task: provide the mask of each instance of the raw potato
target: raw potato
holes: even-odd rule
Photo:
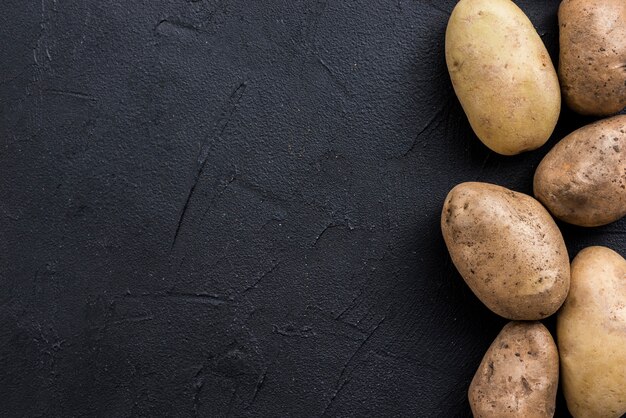
[[[527,16],[511,0],[461,0],[453,10],[448,23],[445,42],[446,61],[454,89],[475,133],[486,146],[499,154],[512,155],[538,148],[546,142],[554,130],[560,112],[561,100],[560,88],[556,72],[545,46]]]
[[[575,131],[557,144],[546,156],[537,168],[534,180],[534,194],[557,218],[576,225],[589,227],[608,224],[626,215],[626,115],[621,115],[594,123]]]
[[[560,26],[560,57],[559,72],[564,98],[568,106],[577,112],[589,115],[610,115],[618,112],[626,106],[626,0],[564,0],[560,6],[558,15]]]
[[[536,320],[544,318],[556,312],[563,302],[569,290],[569,258],[561,233],[546,209],[532,197],[498,186],[485,183],[470,182],[457,185],[448,194],[442,211],[441,226],[444,238],[453,262],[468,285],[481,301],[494,312],[508,319],[521,320]]]
[[[539,322],[512,322],[506,325],[494,341],[485,355],[473,379],[469,389],[469,399],[474,418],[501,418],[512,417],[535,418],[550,418],[554,415],[559,373],[559,358],[556,345],[548,330]]]
[[[559,343],[563,389],[569,410],[575,418],[618,418],[626,412],[626,260],[614,251],[604,247],[590,247],[581,251],[572,262],[571,291],[557,318],[557,334]]]

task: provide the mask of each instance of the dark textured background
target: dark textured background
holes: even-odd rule
[[[3,416],[396,416],[453,417],[470,415],[465,391],[485,350],[505,323],[477,302],[451,264],[439,230],[439,211],[447,191],[467,179],[492,182],[530,193],[534,168],[551,146],[510,159],[490,153],[474,136],[451,88],[444,60],[444,30],[454,1],[380,0],[355,1],[149,0],[2,0],[0,40],[0,406]],[[604,244],[626,254],[624,221],[599,229],[563,228],[572,255],[589,244]],[[558,1],[519,1],[556,59]],[[588,121],[565,111],[551,143]],[[568,416],[561,398],[556,416]]]

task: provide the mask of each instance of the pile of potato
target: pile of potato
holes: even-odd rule
[[[559,358],[562,384],[568,408],[575,417],[617,418],[626,413],[626,260],[607,247],[586,247],[570,262],[563,236],[552,217],[586,228],[612,223],[626,215],[626,115],[618,115],[590,124],[566,136],[545,156],[534,174],[534,198],[493,184],[470,182],[455,186],[446,197],[441,218],[442,233],[455,267],[478,298],[495,313],[513,321],[504,327],[485,355],[470,385],[469,400],[475,417],[553,417],[559,377]],[[558,76],[543,42],[526,15],[511,0],[460,0],[451,14],[446,33],[446,59],[454,89],[476,135],[491,150],[507,156],[539,148],[551,137],[560,114],[562,95],[567,106],[582,115],[611,116],[626,107],[626,0],[562,0],[558,14],[560,30],[560,59]],[[556,313],[558,349],[549,331],[538,321]]]

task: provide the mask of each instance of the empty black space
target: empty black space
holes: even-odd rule
[[[2,0],[0,22],[0,407],[3,417],[56,417],[387,416],[462,417],[471,415],[465,392],[483,354],[506,321],[491,313],[476,299],[453,267],[440,233],[439,218],[444,196],[459,181],[487,181],[531,194],[532,176],[539,161],[559,138],[590,121],[565,110],[551,141],[539,150],[510,158],[491,153],[473,134],[452,89],[444,59],[444,32],[454,1],[381,0],[194,0]],[[623,221],[602,228],[584,229],[561,225],[572,256],[586,245],[601,244],[626,254],[626,236]],[[557,1],[520,1],[556,61],[558,53]],[[569,416],[560,394],[557,417]]]

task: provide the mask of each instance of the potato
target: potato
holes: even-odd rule
[[[550,418],[554,415],[559,373],[559,358],[556,345],[549,331],[540,322],[510,322],[503,328],[486,353],[471,383],[469,390],[469,402],[475,418],[498,418],[513,417],[536,418]]]
[[[621,115],[594,123],[578,130],[563,139],[548,153],[537,168],[534,179],[534,194],[550,211],[557,218],[576,225],[589,227],[603,225],[617,220],[626,215],[626,115]]]
[[[571,291],[557,317],[557,335],[559,343],[563,389],[569,410],[575,418],[617,418],[626,412],[626,260],[614,251],[604,247],[590,247],[581,251],[572,262]]]
[[[560,5],[558,16],[560,27],[560,55],[559,74],[565,102],[574,111],[588,115],[610,115],[618,112],[626,106],[626,2],[622,0],[564,0]]]
[[[498,186],[485,183],[470,182],[457,185],[448,194],[442,211],[441,224],[444,239],[454,264],[468,285],[480,300],[495,313],[509,319],[520,320],[535,320],[544,318],[554,313],[563,303],[569,288],[569,258],[561,233],[546,209],[532,197]]]
[[[445,52],[447,64],[454,89],[474,131],[481,141],[492,150],[502,155],[512,155],[537,148],[544,144],[552,134],[559,116],[561,103],[560,88],[556,72],[545,46],[527,16],[511,0],[460,0],[453,11],[448,22],[445,41]]]

